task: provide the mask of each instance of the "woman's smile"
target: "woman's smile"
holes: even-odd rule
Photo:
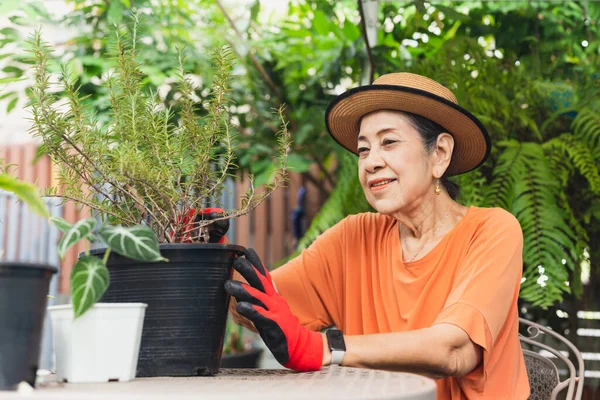
[[[369,182],[369,187],[372,192],[376,192],[381,191],[387,188],[396,181],[396,179],[390,178],[388,179],[375,179]]]

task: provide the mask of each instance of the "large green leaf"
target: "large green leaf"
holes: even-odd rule
[[[46,218],[50,216],[48,211],[35,186],[21,181],[15,177],[7,173],[2,173],[0,176],[0,189],[14,193],[19,198],[27,204],[32,211]]]
[[[50,217],[50,222],[54,224],[61,232],[65,233],[69,231],[72,227],[73,225],[69,222],[62,218],[58,217],[52,217],[51,219]],[[88,241],[94,242],[98,241],[98,239],[93,233],[89,233],[87,236]]]
[[[91,307],[96,303],[109,286],[109,273],[102,260],[94,256],[84,256],[77,261],[71,273],[71,293],[75,318],[81,316]]]
[[[58,245],[58,251],[61,258],[64,256],[70,247],[82,239],[88,238],[89,234],[93,231],[97,223],[96,218],[88,218],[79,221],[72,225],[70,229],[65,232]]]
[[[59,217],[50,217],[50,222],[54,224],[61,232],[65,233],[69,231],[72,227],[73,225],[64,219]]]
[[[137,225],[132,227],[112,226],[103,226],[98,232],[98,234],[112,250],[121,255],[133,259],[143,261],[167,261],[161,256],[158,241],[151,229],[145,226]]]
[[[0,78],[0,84],[3,84],[12,83],[24,80],[26,78],[18,77],[2,77],[4,78]]]

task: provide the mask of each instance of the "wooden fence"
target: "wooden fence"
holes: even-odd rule
[[[299,174],[291,173],[287,186],[276,191],[264,202],[251,213],[232,222],[229,237],[230,242],[255,249],[265,264],[272,265],[293,252],[294,241],[291,218],[292,211],[296,206],[297,192],[303,184],[307,188],[305,204],[307,224],[319,209],[321,202],[317,190]],[[41,189],[57,185],[56,169],[46,155],[33,164],[38,145],[33,143],[19,145],[0,146],[0,158],[4,159],[4,164],[14,164],[13,174],[23,180],[34,184]],[[78,253],[85,249],[85,244],[81,243],[70,250],[61,264],[59,279],[59,294],[69,293],[69,279],[71,267],[75,263]],[[90,216],[89,210],[78,206],[72,202],[66,202],[62,208],[62,217],[68,221],[72,222]],[[231,182],[233,195],[225,204],[240,207],[241,197],[235,194],[245,193],[248,188],[248,181]],[[1,237],[9,237],[18,238],[23,237],[19,230],[24,228],[17,223],[8,223],[0,226],[4,233]],[[15,252],[10,254],[11,258],[22,260],[26,258],[21,246],[16,246]]]

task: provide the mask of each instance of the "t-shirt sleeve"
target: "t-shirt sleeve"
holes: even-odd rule
[[[517,301],[522,273],[522,260],[523,236],[521,228],[515,217],[502,209],[495,209],[488,218],[480,222],[480,226],[475,231],[466,255],[455,276],[452,289],[443,308],[433,324],[446,323],[458,326],[467,333],[472,341],[484,349],[483,364],[461,379],[473,380],[474,386],[482,388],[486,380],[489,367],[489,360],[496,341]]]
[[[342,279],[344,260],[346,218],[324,232],[306,249],[297,257],[274,270],[271,274],[279,293],[285,298],[293,313],[299,318],[302,325],[316,331],[332,325],[339,325],[341,316]]]

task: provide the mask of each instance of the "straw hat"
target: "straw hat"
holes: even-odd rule
[[[426,77],[410,73],[394,73],[380,76],[373,84],[350,89],[333,100],[326,111],[326,123],[328,131],[335,140],[346,149],[356,154],[359,129],[361,118],[371,112],[379,110],[394,110],[408,112],[422,116],[437,123],[453,136],[455,143],[452,160],[447,171],[447,175],[455,175],[467,172],[480,166],[488,157],[491,147],[490,138],[483,124],[471,113],[458,105],[456,98],[450,90],[438,83]]]

